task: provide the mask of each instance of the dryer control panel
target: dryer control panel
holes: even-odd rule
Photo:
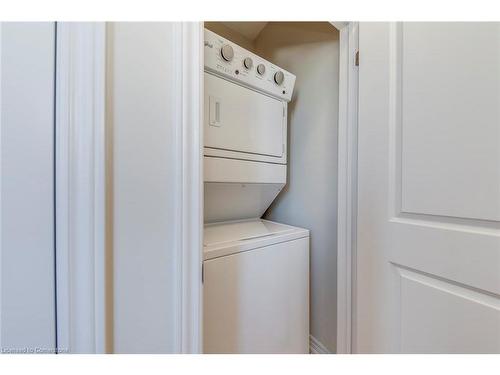
[[[230,41],[216,34],[209,30],[205,29],[204,34],[204,45],[205,71],[213,73],[224,77],[242,85],[258,90],[278,98],[287,102],[291,100],[296,77],[289,72],[277,66]]]

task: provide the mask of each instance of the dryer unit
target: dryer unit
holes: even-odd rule
[[[204,247],[204,351],[210,353],[308,353],[309,335],[309,231],[259,219],[286,184],[287,160],[287,104],[291,98],[295,81],[294,75],[210,31],[205,29],[204,118],[204,218],[205,222]]]
[[[291,98],[295,81],[294,75],[206,29],[205,32],[204,115],[205,221],[212,222],[261,217],[286,183],[287,143],[287,103]]]

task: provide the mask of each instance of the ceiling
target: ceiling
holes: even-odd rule
[[[227,27],[239,33],[249,40],[251,41],[255,40],[264,27],[269,23],[267,22],[221,22]]]

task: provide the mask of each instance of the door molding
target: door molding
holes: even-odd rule
[[[106,293],[105,212],[105,23],[59,22],[57,26],[56,41],[56,137],[55,141],[56,231],[56,276],[57,346],[61,352],[78,353],[104,353],[109,350],[109,341],[106,336]]]
[[[178,121],[180,127],[177,140],[178,148],[178,160],[176,164],[180,166],[178,182],[178,212],[177,216],[180,220],[177,237],[180,242],[177,247],[178,283],[176,289],[179,294],[177,298],[178,316],[178,353],[195,354],[202,353],[203,295],[202,277],[203,233],[203,83],[203,43],[204,37],[203,22],[183,22],[176,25],[176,34],[175,39],[178,43],[178,60],[176,64],[179,70],[177,76],[181,78],[176,84],[176,90],[179,94],[179,102],[177,106],[180,110]]]
[[[357,133],[358,121],[357,117],[358,105],[358,68],[356,64],[356,53],[358,49],[358,22],[350,22],[345,24],[340,28],[339,75],[338,159],[338,192],[337,235],[337,353],[345,354],[352,353],[352,315],[354,311],[353,298],[354,290],[352,286],[355,282],[355,249],[357,186]]]

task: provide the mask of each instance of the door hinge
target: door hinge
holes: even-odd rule
[[[359,66],[359,50],[357,50],[355,54],[355,66]]]
[[[204,265],[202,262],[201,277],[201,281],[203,285],[204,282]]]

